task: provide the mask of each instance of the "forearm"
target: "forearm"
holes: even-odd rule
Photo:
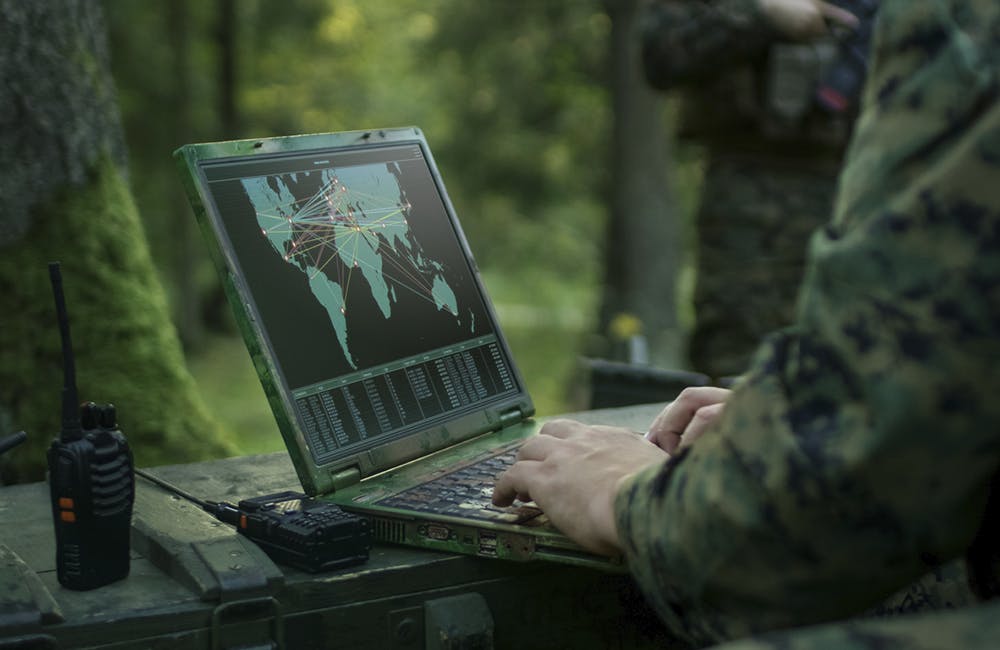
[[[646,7],[642,29],[644,69],[648,80],[654,87],[665,89],[679,84],[703,81],[716,77],[727,69],[758,57],[777,36],[761,12],[757,0],[660,0]]]
[[[617,529],[632,572],[669,626],[699,642],[712,642],[763,631],[841,618],[864,610],[945,560],[961,554],[971,541],[982,511],[989,477],[997,470],[996,435],[987,425],[1000,419],[975,411],[942,423],[941,400],[952,399],[943,382],[927,382],[901,367],[898,373],[909,386],[885,386],[897,372],[867,381],[855,375],[818,372],[823,366],[843,367],[832,350],[790,333],[772,343],[742,387],[735,391],[716,430],[708,432],[683,456],[662,469],[647,470],[625,486],[616,499]],[[960,367],[976,378],[988,376],[987,364],[959,363],[939,368],[950,375]],[[888,394],[880,409],[868,409],[861,394],[882,389]],[[988,395],[968,395],[969,400],[981,404]]]

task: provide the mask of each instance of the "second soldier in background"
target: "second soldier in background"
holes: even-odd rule
[[[704,146],[707,165],[696,222],[697,274],[694,299],[696,319],[688,354],[694,369],[717,378],[741,374],[761,337],[793,321],[795,296],[803,274],[806,245],[810,233],[827,221],[842,159],[857,109],[877,0],[842,0],[836,4],[811,0],[658,0],[647,7],[643,32],[643,57],[647,78],[657,89],[683,88],[680,135]]]

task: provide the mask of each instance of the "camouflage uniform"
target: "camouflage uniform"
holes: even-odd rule
[[[688,350],[694,369],[717,377],[742,373],[755,347],[765,334],[793,322],[795,293],[802,279],[805,247],[810,233],[829,219],[837,176],[851,125],[851,115],[822,112],[814,100],[815,84],[824,64],[835,57],[836,48],[831,38],[808,44],[782,43],[758,8],[758,0],[662,0],[650,6],[645,15],[643,55],[647,78],[657,89],[683,87],[680,135],[704,146],[708,164],[695,223],[698,270],[694,296],[696,324]]]
[[[748,372],[736,387],[718,424],[685,453],[639,474],[616,496],[616,521],[632,572],[664,621],[682,637],[701,644],[854,616],[930,571],[969,557],[980,587],[996,580],[1000,511],[1000,400],[993,395],[1000,352],[1000,4],[994,0],[887,0],[882,4],[864,110],[850,149],[831,224],[813,236],[795,324],[770,336],[759,348]],[[803,632],[803,639],[851,639],[850,648],[920,647],[997,647],[997,606],[970,605],[956,597],[957,613],[931,622],[872,619],[832,631]],[[912,635],[932,628],[933,633],[916,646],[903,646]],[[797,648],[794,634],[773,643]],[[766,642],[733,647],[773,647]]]
[[[979,648],[996,648],[1000,639],[1000,601],[931,615],[901,617],[891,621],[853,621],[849,623],[833,624],[790,633],[774,633],[758,638],[716,646],[713,650],[959,650]]]

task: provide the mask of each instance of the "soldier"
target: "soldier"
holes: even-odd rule
[[[497,481],[494,503],[533,498],[562,530],[593,551],[624,554],[633,575],[663,620],[678,636],[698,644],[857,616],[923,575],[966,558],[978,597],[997,596],[1000,542],[1000,402],[993,395],[1000,344],[1000,100],[1000,4],[993,0],[886,0],[881,4],[870,73],[856,134],[849,149],[832,222],[812,239],[795,323],[767,338],[734,391],[705,397],[705,405],[725,403],[699,420],[696,401],[678,400],[654,421],[647,440],[619,428],[585,426],[565,420],[549,423],[520,449],[517,462]],[[954,613],[858,621],[737,647],[953,648],[994,647],[1000,635],[1000,605],[958,602]]]
[[[696,321],[688,351],[693,368],[715,377],[737,375],[746,368],[750,354],[762,336],[793,321],[795,293],[801,281],[807,236],[828,219],[842,156],[851,128],[866,64],[868,40],[877,0],[845,1],[858,15],[819,0],[660,0],[647,7],[643,32],[643,60],[648,80],[655,88],[683,88],[679,135],[703,146],[707,162],[700,205],[695,221],[697,270],[694,298]],[[829,24],[837,26],[842,42],[836,41]]]

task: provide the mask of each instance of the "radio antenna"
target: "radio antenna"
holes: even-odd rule
[[[70,334],[69,323],[62,284],[60,262],[49,262],[49,273],[54,294],[62,347],[64,378],[64,384],[62,390],[62,424],[61,439],[65,441],[77,440],[82,437],[75,372],[75,363]]]

